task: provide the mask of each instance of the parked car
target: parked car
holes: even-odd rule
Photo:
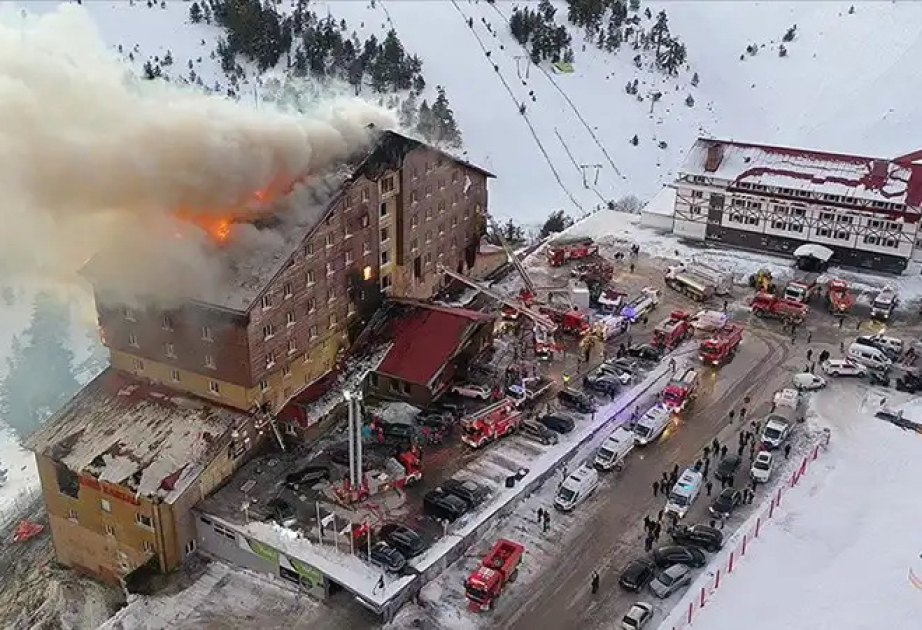
[[[663,354],[663,350],[656,346],[649,344],[643,344],[630,347],[627,351],[628,356],[634,357],[646,361],[659,361]]]
[[[548,428],[558,433],[570,433],[575,427],[575,422],[571,415],[560,413],[551,413],[539,417],[538,421],[543,424]]]
[[[753,480],[759,483],[765,483],[770,479],[774,466],[774,456],[769,451],[760,451],[757,455],[751,467],[750,475]]]
[[[638,592],[644,588],[650,581],[653,577],[655,572],[655,566],[653,562],[646,558],[639,558],[630,562],[622,571],[619,580],[619,585],[624,589],[633,592]]]
[[[310,487],[321,481],[326,481],[330,479],[331,474],[328,466],[312,465],[307,465],[300,469],[287,475],[284,483],[286,487],[296,491],[302,487]]]
[[[828,359],[821,364],[821,367],[826,374],[838,377],[842,376],[853,377],[861,377],[866,375],[868,371],[867,367],[856,362],[845,359]]]
[[[650,589],[653,594],[661,599],[665,599],[677,591],[691,582],[691,570],[686,566],[680,564],[676,564],[658,572],[650,584]]]
[[[827,384],[826,380],[820,376],[807,372],[794,375],[792,382],[795,388],[802,391],[812,391],[824,388]]]
[[[616,363],[619,361],[623,361],[623,359],[616,359],[615,361],[603,363],[597,370],[611,375],[616,378],[621,385],[627,385],[631,383],[637,370],[631,369],[622,364]]]
[[[576,410],[583,413],[590,413],[595,410],[595,406],[591,398],[582,392],[568,388],[558,392],[558,400],[562,405]]]
[[[297,521],[295,508],[287,501],[279,497],[274,497],[268,501],[266,505],[268,513],[267,521],[273,521],[282,526],[290,528],[294,526]]]
[[[653,606],[645,602],[635,602],[621,620],[621,626],[622,630],[640,630],[648,625],[653,617]]]
[[[790,433],[790,425],[782,420],[773,418],[768,421],[763,429],[760,441],[770,450],[776,449],[780,447],[788,437]]]
[[[420,534],[411,528],[399,523],[391,523],[383,526],[380,531],[380,536],[390,545],[399,551],[407,558],[414,557],[423,552],[427,546]]]
[[[468,504],[462,499],[439,488],[436,488],[425,495],[423,501],[423,507],[425,512],[438,519],[453,522],[465,514],[468,510]]]
[[[719,494],[714,502],[709,507],[709,512],[714,516],[718,518],[728,518],[742,501],[742,493],[734,488],[725,488]]]
[[[469,510],[475,508],[481,504],[489,497],[490,493],[489,489],[485,486],[471,480],[448,479],[441,484],[441,488],[445,491],[464,500],[468,505]]]
[[[692,546],[673,545],[661,547],[653,551],[651,558],[658,567],[665,568],[675,564],[682,564],[694,568],[703,567],[706,563],[706,556],[699,548]]]
[[[391,444],[399,444],[412,443],[418,440],[419,434],[417,427],[409,424],[393,422],[395,423],[384,423],[380,424],[379,441]]]
[[[545,445],[557,444],[559,440],[559,436],[557,432],[553,431],[541,422],[534,420],[526,420],[520,426],[518,430],[519,434],[527,438],[541,443]]]
[[[609,395],[614,395],[620,390],[621,382],[617,376],[608,372],[607,371],[597,371],[584,377],[583,382],[584,388]]]
[[[921,390],[922,390],[922,378],[915,374],[911,373],[907,373],[896,380],[895,385],[896,390],[913,394]]]
[[[732,453],[722,459],[718,464],[715,473],[715,477],[720,480],[733,478],[741,463],[740,457]]]
[[[405,557],[396,549],[392,547],[385,542],[380,542],[371,547],[369,558],[371,563],[382,568],[391,573],[400,573],[406,567],[407,561]]]
[[[713,553],[720,550],[723,545],[723,536],[720,531],[712,527],[701,524],[697,524],[692,526],[680,525],[673,529],[672,534],[673,540],[678,544],[682,545],[699,547]]]
[[[487,401],[490,397],[492,392],[490,388],[484,385],[468,383],[454,385],[451,389],[451,392],[464,397],[477,399]]]

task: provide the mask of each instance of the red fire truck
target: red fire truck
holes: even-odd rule
[[[855,301],[855,299],[850,290],[849,284],[845,281],[837,279],[833,279],[828,282],[827,289],[827,299],[830,311],[834,314],[839,315],[843,315],[849,312]]]
[[[558,267],[563,265],[572,260],[582,260],[598,254],[598,246],[591,238],[585,237],[577,237],[573,238],[563,238],[557,239],[548,244],[547,252],[549,266]]]
[[[507,583],[514,582],[518,573],[518,568],[525,550],[522,544],[505,539],[500,539],[483,559],[481,564],[469,577],[465,583],[465,591],[470,610],[479,611],[492,609],[496,600],[502,592]]]
[[[565,333],[579,336],[588,332],[591,328],[589,313],[580,310],[576,308],[564,309],[559,309],[548,306],[539,306],[538,311],[556,324],[559,330]]]
[[[801,302],[784,299],[772,294],[766,293],[757,293],[750,302],[752,313],[756,316],[762,318],[771,318],[782,319],[793,322],[800,323],[804,320],[808,311],[807,305]]]
[[[687,368],[681,375],[671,381],[664,390],[662,397],[663,404],[666,409],[673,412],[679,412],[685,409],[688,404],[695,398],[697,392],[698,378],[698,373],[696,369],[692,368]]]
[[[461,420],[462,434],[462,441],[474,448],[479,448],[504,436],[513,433],[519,426],[523,418],[522,412],[517,409],[514,400],[506,398],[468,415]]]
[[[729,362],[735,354],[741,342],[743,330],[741,325],[734,323],[728,323],[713,335],[701,342],[699,349],[699,358],[705,365],[719,365]]]
[[[653,333],[653,345],[664,348],[674,348],[693,335],[693,328],[691,324],[690,315],[682,311],[673,311],[669,317],[656,326]]]

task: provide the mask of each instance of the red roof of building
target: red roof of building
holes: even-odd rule
[[[407,316],[395,322],[393,326],[393,344],[376,371],[410,382],[428,385],[446,363],[452,358],[466,338],[470,328],[478,323],[493,319],[491,315],[469,310],[428,305],[420,305]]]

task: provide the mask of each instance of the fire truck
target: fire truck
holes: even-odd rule
[[[630,301],[622,308],[621,315],[629,319],[630,323],[634,323],[641,319],[645,316],[657,306],[660,300],[659,291],[653,288],[647,287],[641,290],[640,295]]]
[[[342,484],[333,485],[333,490],[338,500],[344,504],[352,504],[393,489],[400,489],[419,481],[422,477],[420,450],[417,446],[412,446],[407,449],[397,453],[395,457],[390,457],[384,460],[383,467],[376,470],[372,469],[363,474],[362,484],[358,485],[349,484],[348,479],[344,479]]]
[[[666,275],[667,281],[671,277],[681,274],[688,274],[704,281],[713,286],[713,291],[718,295],[728,295],[732,290],[734,283],[734,277],[732,273],[722,271],[697,260],[688,261],[668,266]]]
[[[717,366],[731,361],[735,354],[742,340],[743,327],[735,323],[729,323],[710,337],[702,341],[699,347],[699,357],[702,363]]]
[[[519,426],[523,419],[522,412],[517,409],[515,402],[511,398],[506,398],[464,417],[461,421],[462,435],[463,442],[474,448],[480,448],[504,436],[512,434]]]
[[[854,297],[847,282],[839,279],[833,279],[828,282],[827,287],[827,302],[831,313],[838,315],[844,315],[849,312],[855,301]]]
[[[669,317],[656,326],[653,332],[653,345],[663,348],[674,348],[690,337],[693,333],[690,315],[682,311],[673,311]]]
[[[802,302],[788,300],[769,293],[757,293],[750,302],[752,313],[758,317],[763,318],[771,318],[782,319],[793,322],[800,323],[805,319],[809,308]]]
[[[663,391],[662,400],[664,407],[671,412],[680,412],[685,409],[690,402],[696,397],[698,382],[698,373],[696,369],[692,368],[687,368],[680,376],[672,380]]]
[[[465,593],[469,603],[469,609],[476,611],[490,610],[507,584],[516,580],[520,563],[525,550],[524,545],[505,539],[500,539],[483,559],[480,566],[469,576],[465,583]]]
[[[548,306],[538,306],[539,313],[551,320],[562,332],[579,336],[585,334],[591,330],[591,324],[589,320],[589,313],[581,311],[576,308],[564,309],[560,309]]]
[[[618,314],[625,303],[626,294],[613,288],[607,287],[602,289],[595,299],[591,304],[597,308],[603,313],[608,314]]]
[[[598,246],[591,238],[585,237],[575,237],[573,238],[563,238],[557,239],[549,243],[547,251],[548,264],[553,267],[560,267],[572,260],[581,260],[594,256],[598,254]]]
[[[819,274],[814,272],[797,271],[793,280],[786,285],[783,295],[783,299],[790,301],[806,304],[812,300],[821,290],[821,286],[818,282]]]

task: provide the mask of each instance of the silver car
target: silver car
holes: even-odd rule
[[[650,591],[660,599],[665,599],[684,586],[690,583],[691,579],[691,570],[686,566],[677,564],[669,567],[664,570],[657,573],[650,585]]]
[[[622,630],[640,630],[648,625],[653,616],[653,606],[645,602],[635,602],[622,619],[621,626]]]

